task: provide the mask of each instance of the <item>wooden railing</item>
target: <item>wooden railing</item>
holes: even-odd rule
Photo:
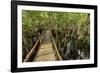
[[[53,36],[51,32],[52,41],[52,45],[55,53],[55,55],[57,59],[58,60],[62,60],[62,59],[61,55],[60,55],[55,42]]]
[[[32,49],[30,51],[26,56],[24,60],[24,62],[26,62],[30,61],[31,57],[31,56],[37,52],[39,46],[41,45],[43,37],[44,31],[43,31],[41,35],[40,37],[39,35],[39,37]],[[35,56],[36,55],[34,55],[34,56]],[[33,61],[33,58],[32,59]]]
[[[26,56],[24,60],[24,62],[29,62],[33,61],[35,57],[37,52],[38,52],[39,48],[39,47],[42,43],[44,36],[44,32],[46,31],[43,31],[41,35],[39,37],[32,49],[30,51]],[[55,55],[57,60],[62,60],[62,57],[61,57],[57,48],[56,44],[52,35],[52,32],[51,34],[52,44]]]

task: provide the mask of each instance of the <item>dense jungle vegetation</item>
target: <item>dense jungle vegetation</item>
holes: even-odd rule
[[[44,30],[48,29],[52,31],[52,34],[55,40],[57,47],[59,51],[59,52],[64,60],[77,59],[89,59],[90,57],[90,15],[89,13],[85,13],[69,12],[57,12],[41,11],[35,11],[27,10],[23,10],[22,13],[22,43],[23,53],[23,57],[24,59],[26,55],[34,45],[36,42],[39,36],[39,32],[40,33]]]

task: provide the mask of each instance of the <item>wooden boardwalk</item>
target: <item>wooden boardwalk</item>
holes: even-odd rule
[[[49,30],[47,30],[44,35],[43,43],[41,45],[36,55],[36,56],[33,61],[55,61],[56,59],[55,53],[53,49],[51,38],[51,31]]]
[[[46,44],[42,44],[34,60],[35,61],[55,61],[56,59],[56,58],[52,45],[52,43],[44,43]]]
[[[38,49],[36,54],[34,58],[33,59],[34,62],[45,61],[53,61],[62,60],[62,59],[59,53],[56,45],[51,32],[50,30],[46,30],[44,34],[40,36],[39,40],[36,42],[36,44],[32,49],[27,55],[25,59],[24,58],[24,62],[26,62],[30,61],[30,59],[35,49]],[[35,48],[38,43],[39,43],[40,40],[40,44],[39,48]]]

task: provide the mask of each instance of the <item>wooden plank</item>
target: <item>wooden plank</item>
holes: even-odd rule
[[[37,57],[35,61],[38,61],[36,62],[41,61],[56,61],[56,59],[54,53],[50,53],[52,54],[48,54],[41,56]]]
[[[48,43],[46,44],[42,44],[37,54],[35,59],[33,60],[36,61],[55,61],[56,59],[56,58],[52,45],[52,43]]]

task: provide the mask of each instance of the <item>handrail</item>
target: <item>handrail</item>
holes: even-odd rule
[[[55,42],[53,37],[51,33],[52,41],[53,43],[52,44],[54,48],[56,55],[58,59],[58,60],[62,60],[62,57],[60,55]]]
[[[31,56],[33,52],[36,48],[37,44],[40,42],[41,45],[41,39],[44,37],[42,37],[44,30],[41,35],[39,37],[35,44],[28,54],[26,56],[24,60],[24,62],[27,62]]]
[[[44,37],[43,34],[45,31],[43,31],[42,35],[39,37],[41,38],[40,41],[40,45],[41,45]],[[36,54],[33,60],[34,61],[36,57]]]
[[[42,41],[43,37],[44,38],[43,36],[44,30],[41,35],[39,37],[32,49],[30,51],[26,56],[24,60],[24,62],[27,62],[30,58],[31,57],[33,52],[34,52],[34,49],[35,51],[38,44],[39,42],[41,45]],[[57,48],[56,44],[52,35],[52,34],[51,32],[52,43],[55,54],[57,58],[57,60],[62,60],[62,57],[61,57]]]

